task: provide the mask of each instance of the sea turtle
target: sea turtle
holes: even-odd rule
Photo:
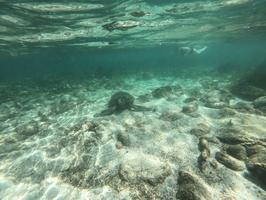
[[[134,102],[135,98],[131,95],[128,93],[123,91],[119,91],[112,95],[110,100],[109,100],[107,109],[106,109],[99,113],[94,115],[95,117],[102,116],[110,115],[115,113],[119,113],[123,111],[123,110],[140,111],[150,111],[151,109],[149,108],[137,105],[134,104]]]

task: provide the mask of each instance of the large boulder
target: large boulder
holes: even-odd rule
[[[225,166],[230,169],[237,171],[241,171],[245,169],[245,167],[244,163],[234,158],[227,154],[221,152],[217,152],[215,155],[215,157],[217,161]]]
[[[227,154],[228,154],[239,160],[245,160],[247,158],[246,151],[245,147],[240,144],[236,144],[238,145],[230,145],[226,146],[226,150]]]
[[[177,195],[177,198],[181,200],[208,200],[212,199],[211,194],[208,189],[205,185],[203,181],[198,177],[197,176],[185,171],[181,171],[179,172],[178,183],[179,187]]]

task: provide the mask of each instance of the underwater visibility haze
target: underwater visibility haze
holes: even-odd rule
[[[266,200],[266,47],[266,0],[88,0],[66,1],[0,0],[0,196],[1,200],[141,200],[157,199],[168,200]]]

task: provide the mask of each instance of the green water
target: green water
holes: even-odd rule
[[[94,49],[64,48],[48,48],[44,49],[40,52],[32,54],[14,56],[6,55],[1,56],[2,65],[1,70],[1,80],[8,80],[19,79],[27,77],[41,77],[47,75],[62,76],[66,76],[74,78],[88,78],[93,75],[96,76],[105,76],[120,75],[124,73],[147,72],[155,73],[160,72],[168,74],[174,71],[182,71],[186,68],[188,72],[194,66],[193,70],[200,70],[203,68],[216,68],[230,63],[238,66],[240,71],[253,68],[259,65],[265,61],[265,54],[266,54],[264,38],[256,39],[255,37],[255,41],[248,40],[240,41],[222,42],[210,44],[205,52],[199,55],[190,55],[184,56],[180,54],[178,45],[173,46],[162,46],[150,48],[125,48],[121,49],[109,48]]]

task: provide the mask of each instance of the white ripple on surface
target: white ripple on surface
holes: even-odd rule
[[[68,11],[72,12],[79,11],[87,11],[95,9],[103,8],[104,6],[101,4],[80,3],[17,3],[13,5],[21,8],[28,9],[35,11],[42,12],[66,12]]]

